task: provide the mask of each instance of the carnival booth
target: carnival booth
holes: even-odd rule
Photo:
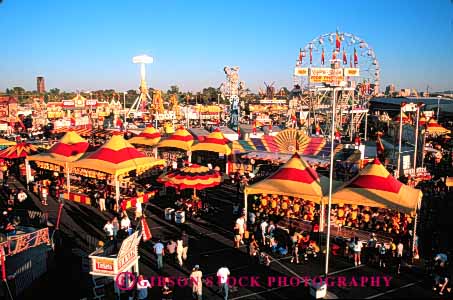
[[[75,192],[71,193],[70,174],[70,169],[69,164],[81,158],[85,153],[89,147],[89,143],[74,131],[69,131],[63,136],[61,140],[52,146],[47,152],[34,155],[28,156],[26,162],[27,168],[29,168],[29,162],[33,161],[39,169],[46,170],[54,174],[65,174],[66,178],[66,188],[65,199],[70,200],[75,200]],[[50,180],[44,180],[38,185],[42,188],[49,189]],[[30,177],[30,172],[27,172],[27,183],[33,181]],[[82,201],[83,197],[76,198],[89,205],[89,201]],[[37,194],[40,191],[34,190]],[[39,187],[35,186],[36,189]]]
[[[166,139],[162,140],[157,144],[158,152],[161,156],[161,157],[167,161],[174,161],[178,159],[183,159],[188,156],[188,161],[191,161],[191,147],[194,141],[193,137],[188,130],[181,126],[181,127],[174,132],[171,136]]]
[[[380,162],[377,158],[373,162],[368,164],[358,175],[342,186],[337,189],[332,195],[332,201],[334,211],[336,211],[334,222],[338,227],[346,226],[352,228],[371,231],[389,236],[407,234],[409,230],[413,230],[413,236],[415,236],[416,212],[420,205],[423,193],[419,190],[405,185],[393,177]]]
[[[261,196],[255,196],[252,206],[254,210],[261,214],[271,216],[273,215],[281,218],[303,220],[307,222],[298,224],[304,230],[311,230],[311,222],[316,221],[316,215],[318,211],[323,212],[323,197],[327,194],[329,185],[329,179],[323,176],[319,176],[316,171],[309,166],[296,152],[286,163],[273,174],[261,181],[246,187],[244,191],[244,205],[246,213],[248,208],[248,195],[261,194]],[[335,186],[339,186],[337,182],[334,182]],[[322,214],[319,220],[323,220]]]
[[[22,163],[24,158],[31,154],[39,152],[38,150],[34,145],[23,142],[12,146],[0,151],[0,158],[9,161],[2,163],[2,168],[6,167],[10,168],[11,166],[18,167],[19,172],[22,176],[26,176],[30,171],[28,171],[26,163]]]
[[[132,181],[138,176],[151,169],[156,166],[165,166],[165,161],[161,159],[157,159],[149,157],[139,151],[127,141],[123,137],[123,133],[119,132],[115,132],[110,140],[105,144],[95,151],[86,155],[87,156],[70,164],[71,172],[75,174],[100,180],[106,180],[108,184],[115,186],[115,196],[117,207],[119,209],[120,191],[120,184],[127,188],[128,184],[133,184]]]
[[[225,159],[225,170],[227,174],[229,173],[228,162],[228,156],[232,153],[231,148],[228,144],[229,142],[224,136],[222,132],[218,128],[205,138],[200,141],[192,147],[192,150],[194,157],[199,159],[201,163],[205,164],[210,163],[214,168],[218,163],[219,159]],[[223,165],[219,167],[223,170]]]

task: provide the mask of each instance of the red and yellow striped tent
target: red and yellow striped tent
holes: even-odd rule
[[[123,133],[119,132],[115,132],[109,141],[97,150],[87,155],[86,157],[72,163],[70,167],[92,170],[114,175],[120,175],[135,170],[138,175],[158,165],[166,165],[164,160],[152,158],[147,156],[138,150],[123,138]]]
[[[75,131],[78,135],[83,136],[91,136],[92,132],[92,128],[91,124],[87,125],[84,125],[72,127],[61,127],[54,130],[53,131],[54,134],[66,133],[71,131]]]
[[[319,204],[328,190],[329,182],[328,178],[318,175],[316,171],[309,166],[307,162],[302,159],[296,152],[284,165],[273,174],[261,181],[246,187],[244,192],[247,194],[274,194],[287,196],[298,197],[315,202]]]
[[[0,138],[0,146],[12,146],[16,145],[16,142],[7,140],[2,138]]]
[[[332,196],[332,204],[351,204],[375,207],[381,207],[399,211],[405,213],[410,213],[416,210],[422,195],[421,191],[405,185],[393,177],[380,162],[377,158],[371,163],[370,163],[354,178],[336,191]]]
[[[68,131],[61,139],[61,140],[52,146],[46,153],[42,153],[26,157],[30,161],[35,161],[48,163],[62,166],[65,167],[66,163],[73,162],[81,158],[87,150],[89,146],[89,143],[74,131]]]
[[[208,151],[215,152],[226,155],[230,155],[232,150],[230,146],[228,145],[229,141],[223,134],[220,130],[221,129],[217,129],[211,133],[202,141],[192,147],[192,151]]]
[[[441,135],[450,133],[451,131],[447,129],[442,126],[433,118],[431,118],[427,124],[427,132],[430,134],[436,134]]]
[[[196,190],[201,190],[206,188],[215,187],[221,183],[221,177],[220,173],[207,167],[195,164],[190,165],[175,171],[163,174],[158,178],[158,182],[164,183],[168,187],[173,187],[179,189],[188,189],[192,188]]]
[[[168,138],[159,142],[157,146],[159,148],[167,147],[168,148],[174,148],[181,149],[187,151],[191,151],[191,147],[194,141],[194,139],[190,132],[185,129],[184,127],[181,127],[177,130]]]
[[[136,137],[134,137],[128,140],[129,143],[149,146],[153,146],[160,142],[160,138],[161,140],[161,135],[158,130],[153,127],[154,126],[148,125],[145,130],[142,132]]]
[[[407,123],[410,122],[410,119],[403,111],[401,116],[401,114],[399,114],[392,120],[395,122],[399,123],[401,118],[402,115],[402,119],[403,123]]]
[[[0,158],[5,159],[13,159],[24,158],[28,155],[39,150],[33,145],[23,142],[7,148],[1,151],[0,152]]]

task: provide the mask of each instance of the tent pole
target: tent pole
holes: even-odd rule
[[[325,222],[325,204],[323,199],[322,199],[320,204],[321,208],[320,215],[319,228],[319,232],[324,232]]]
[[[247,194],[244,188],[244,208],[245,220],[247,223],[248,215],[248,207]]]
[[[119,210],[119,205],[120,191],[120,187],[118,177],[119,176],[115,175],[115,192],[116,208],[117,213]]]
[[[412,259],[414,256],[415,249],[415,245],[417,230],[417,224],[418,212],[416,212],[414,220],[413,236],[412,245]]]
[[[29,161],[26,158],[25,162],[26,172],[26,178],[27,188],[28,190],[28,185],[31,181],[31,173]]]

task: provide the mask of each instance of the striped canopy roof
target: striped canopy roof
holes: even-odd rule
[[[92,128],[91,124],[87,124],[89,125],[83,125],[71,127],[61,127],[54,130],[53,131],[54,134],[66,133],[71,131],[75,131],[78,135],[83,136],[91,136],[92,132]]]
[[[428,133],[433,134],[438,134],[443,135],[441,134],[446,134],[450,133],[450,130],[447,129],[442,126],[433,118],[431,118],[427,124],[427,129]]]
[[[89,146],[89,144],[86,140],[81,137],[74,131],[68,131],[61,139],[61,140],[52,146],[46,153],[42,153],[26,157],[30,161],[40,161],[58,165],[63,166],[67,163],[76,161],[85,153]]]
[[[394,119],[393,118],[394,122],[398,122],[399,123],[402,115],[402,118],[403,123],[406,123],[410,121],[409,117],[408,117],[403,111],[401,116],[401,114],[398,114]]]
[[[87,155],[86,158],[83,158],[71,164],[72,167],[77,168],[93,170],[115,175],[120,175],[135,170],[140,174],[149,169],[157,165],[164,165],[166,161],[159,159],[155,159],[147,156],[138,150],[123,138],[123,133],[119,132],[115,132],[109,141],[97,150]]]
[[[427,120],[424,114],[422,114],[419,119],[419,125],[425,125]]]
[[[375,207],[381,207],[396,210],[405,213],[410,213],[415,210],[422,196],[422,192],[418,190],[405,185],[393,177],[380,162],[377,158],[372,163],[368,164],[357,176],[340,188],[332,195],[332,204],[351,204]]]
[[[159,148],[165,147],[172,148],[176,148],[181,149],[186,151],[190,151],[194,140],[193,136],[183,127],[181,127],[177,130],[168,138],[159,142],[160,143],[156,146]]]
[[[36,147],[30,144],[23,142],[22,142],[7,148],[1,151],[0,152],[0,158],[7,159],[11,159],[24,158],[28,155],[34,152],[38,151]]]
[[[327,193],[329,183],[328,178],[319,176],[316,171],[309,166],[296,152],[284,165],[273,174],[263,180],[245,188],[245,192],[248,194],[274,194],[297,197],[312,201],[316,203],[320,203],[323,197]]]
[[[162,174],[158,179],[158,181],[163,183],[167,186],[174,187],[180,189],[185,189],[192,188],[197,190],[201,190],[207,188],[216,186],[221,183],[221,177],[220,173],[207,167],[195,164],[191,165],[183,168],[166,174]]]
[[[134,137],[128,140],[129,143],[133,144],[137,144],[149,146],[153,146],[157,144],[160,140],[161,139],[161,135],[158,130],[153,127],[154,126],[148,125],[145,130],[142,132],[136,137]]]
[[[207,151],[216,152],[222,154],[227,155],[231,154],[231,149],[229,145],[228,146],[229,141],[230,140],[226,139],[222,132],[218,129],[217,129],[211,133],[202,141],[192,147],[192,151]]]
[[[0,146],[11,146],[16,145],[16,142],[7,140],[6,139],[0,138]]]

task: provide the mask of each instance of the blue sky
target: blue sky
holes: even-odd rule
[[[175,83],[183,90],[197,91],[206,86],[218,87],[224,79],[223,66],[240,65],[240,78],[254,91],[268,82],[276,81],[276,87],[292,87],[292,73],[299,49],[317,36],[340,29],[363,38],[375,51],[381,67],[381,87],[393,82],[400,88],[407,87],[425,90],[428,84],[432,90],[453,89],[453,4],[451,0],[422,1],[418,0],[305,1],[225,0],[132,0],[128,1],[80,0],[51,1],[3,0],[0,5],[0,90],[14,86],[36,89],[35,76],[45,76],[47,89],[57,87],[66,90],[90,90],[112,88],[120,91],[139,88],[139,68],[131,62],[133,56],[144,53],[154,56],[154,63],[148,66],[147,81],[150,86],[166,90]]]

